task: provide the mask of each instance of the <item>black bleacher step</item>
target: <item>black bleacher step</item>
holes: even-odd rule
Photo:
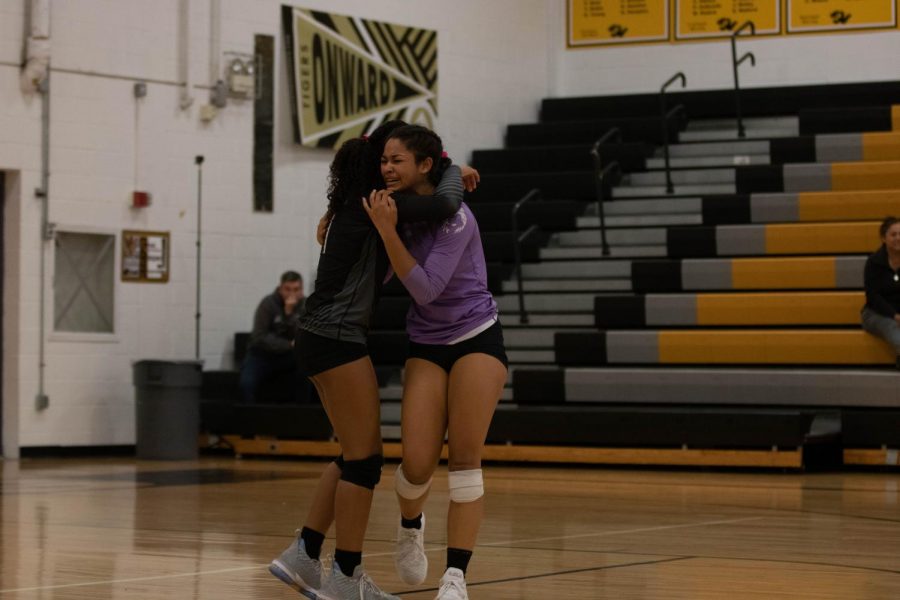
[[[892,114],[891,107],[882,103],[882,106],[863,106],[822,109],[806,109],[799,111],[800,125],[800,134],[809,135],[835,133],[849,133],[883,131],[892,131]]]
[[[565,402],[565,391],[564,370],[559,368],[551,369],[535,369],[521,368],[513,372],[512,378],[513,400],[519,404],[550,405]]]
[[[500,406],[495,413],[487,438],[488,443],[501,443],[575,446],[634,447],[745,448],[777,448],[796,449],[804,444],[815,416],[813,411],[764,408],[643,406],[637,407],[581,405],[577,407],[561,406],[520,406]]]
[[[563,200],[548,202],[530,202],[521,206],[518,213],[518,223],[519,231],[523,232],[532,225],[539,225],[543,231],[571,231],[577,229],[577,218],[583,207],[579,202]],[[480,230],[484,232],[500,232],[512,230],[512,212],[515,202],[474,202],[470,207],[478,222]]]
[[[557,365],[566,366],[598,366],[607,364],[606,341],[606,335],[605,331],[589,332],[570,332],[560,331],[555,334],[554,346]]]
[[[683,290],[682,277],[682,264],[680,260],[663,259],[655,260],[634,261],[631,265],[632,273],[632,286],[634,291],[639,293],[652,292],[677,292]]]
[[[641,328],[646,327],[646,296],[637,294],[615,294],[594,297],[594,316],[595,326],[600,329]]]
[[[199,430],[206,433],[223,434],[235,433],[241,425],[237,424],[235,415],[236,411],[234,403],[201,400],[200,405],[200,426]]]
[[[481,237],[486,260],[493,262],[513,263],[515,259],[515,237],[512,232],[482,232]],[[536,233],[527,239],[521,246],[521,261],[531,263],[540,261],[540,248],[546,244],[550,233],[541,231]],[[502,292],[502,281],[498,290]]]
[[[201,404],[201,430],[213,433],[226,434],[237,434],[245,436],[270,436],[309,440],[326,440],[332,437],[332,429],[326,413],[319,402],[304,404],[286,404],[280,405],[254,404],[218,405],[207,403]]]
[[[773,138],[770,142],[770,163],[774,165],[781,165],[791,163],[813,163],[817,161],[816,142],[815,136],[807,135],[806,136],[783,138]]]
[[[563,122],[509,125],[507,129],[506,142],[507,147],[519,147],[549,145],[562,145],[591,144],[615,126],[622,132],[623,140],[629,142],[639,142],[657,144],[662,143],[662,134],[658,115],[650,117],[616,118],[606,118],[590,120]],[[678,119],[672,119],[669,124],[669,143],[678,142],[678,134],[684,128],[685,122]]]
[[[735,172],[735,190],[737,194],[764,193],[776,193],[784,191],[784,165],[751,165],[736,167]]]
[[[742,111],[745,117],[764,116],[778,116],[798,113],[801,109],[870,106],[900,103],[900,81],[881,81],[861,83],[750,88],[741,89]],[[547,122],[591,119],[599,115],[606,117],[632,117],[659,114],[659,93],[642,94],[576,97],[566,98],[547,98],[542,101],[541,120]],[[668,106],[684,105],[690,118],[728,118],[734,116],[734,89],[695,91],[672,91],[667,94]]]
[[[751,223],[751,201],[750,194],[734,194],[732,195],[714,195],[701,198],[702,225],[708,226],[731,224],[742,224]]]
[[[202,373],[200,393],[200,397],[201,401],[221,403],[237,403],[241,401],[240,378],[240,371],[234,370],[204,370]]]
[[[539,189],[544,199],[550,201],[555,198],[588,201],[596,199],[596,188],[593,171],[569,171],[567,172],[553,172],[483,175],[477,188],[474,192],[467,194],[467,198],[472,204],[484,202],[516,202],[533,189]]]
[[[900,447],[900,409],[844,409],[842,413],[842,440],[844,448],[880,448],[884,447],[896,449]]]
[[[591,143],[568,146],[545,146],[484,150],[473,151],[472,165],[484,175],[491,173],[526,173],[544,171],[590,170],[594,168],[593,158],[590,153]],[[654,146],[642,143],[625,143],[621,144],[605,144],[599,147],[601,162],[607,164],[613,161],[619,162],[624,172],[639,171],[646,169],[646,159],[653,154]]]
[[[686,227],[673,227],[667,228],[667,256],[671,258],[704,257],[714,257],[718,255],[716,230],[716,226],[690,226]]]

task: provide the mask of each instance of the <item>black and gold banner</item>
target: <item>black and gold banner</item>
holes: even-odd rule
[[[437,32],[353,17],[283,6],[282,10],[284,33],[289,65],[295,140],[304,146],[337,147],[347,139],[367,133],[386,120],[399,118],[431,127],[437,114]]]

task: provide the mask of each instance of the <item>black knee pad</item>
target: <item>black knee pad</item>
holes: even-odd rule
[[[343,455],[340,455],[333,460],[333,461],[336,466],[343,472],[345,464],[344,460]]]
[[[382,467],[384,463],[384,458],[380,453],[361,460],[345,460],[341,476],[341,480],[346,481],[355,485],[369,489],[374,489],[380,480]]]

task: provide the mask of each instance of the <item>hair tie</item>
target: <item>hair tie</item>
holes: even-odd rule
[[[363,141],[367,141],[369,140],[369,136],[365,134],[364,134],[360,136]]]
[[[450,157],[446,151],[443,151],[441,155],[441,158],[446,159]]]

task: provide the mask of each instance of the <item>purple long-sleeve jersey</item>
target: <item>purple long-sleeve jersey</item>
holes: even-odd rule
[[[438,225],[425,224],[407,225],[402,228],[404,240],[410,253],[418,264],[401,280],[414,300],[407,316],[407,331],[411,341],[424,344],[442,345],[450,343],[497,318],[497,306],[487,286],[487,270],[478,226],[472,211],[464,203],[455,215]]]

